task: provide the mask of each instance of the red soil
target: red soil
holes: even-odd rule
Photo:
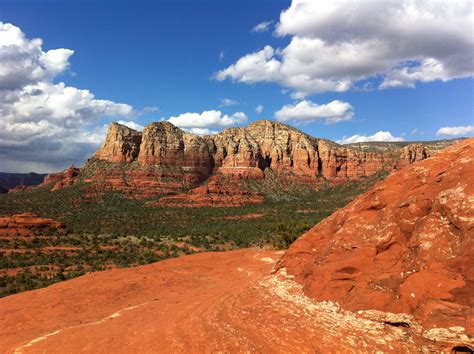
[[[303,295],[300,287],[284,274],[272,275],[271,270],[282,252],[245,249],[236,251],[217,253],[205,253],[168,260],[145,266],[93,273],[45,288],[15,295],[0,299],[0,351],[7,353],[41,352],[60,353],[92,352],[97,353],[204,352],[317,352],[361,350],[410,351],[417,349],[435,350],[451,348],[452,344],[444,342],[435,343],[423,337],[424,331],[413,324],[411,329],[384,324],[391,319],[390,314],[374,312],[353,313],[340,310],[335,303],[313,301]]]

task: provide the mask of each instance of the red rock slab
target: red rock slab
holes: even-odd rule
[[[37,215],[33,213],[21,213],[8,217],[4,217],[0,218],[0,235],[2,232],[2,230],[11,229],[39,228],[48,228],[52,227],[57,228],[64,228],[65,224],[49,218],[44,218]]]
[[[341,310],[336,303],[312,301],[304,295],[300,286],[283,273],[271,274],[272,268],[282,252],[268,250],[244,249],[230,252],[198,254],[172,259],[149,265],[126,269],[117,269],[89,274],[45,288],[10,296],[0,300],[0,351],[6,353],[46,352],[51,353],[134,353],[179,352],[183,353],[204,352],[284,352],[301,353],[389,350],[396,351],[432,350],[450,348],[450,343],[435,343],[412,331],[385,324],[383,320],[391,319],[390,314],[368,313],[357,314]]]
[[[352,311],[372,309],[412,315],[427,328],[446,327],[461,328],[471,342],[474,332],[474,139],[467,139],[462,142],[447,148],[434,156],[404,168],[388,177],[373,188],[314,227],[293,244],[278,265],[278,269],[284,269],[302,285],[306,294],[315,299],[337,301],[344,308]]]

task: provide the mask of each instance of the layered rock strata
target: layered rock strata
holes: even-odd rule
[[[52,175],[46,179],[45,184],[55,180],[55,189],[73,184],[76,176],[93,183],[100,190],[118,190],[130,196],[139,198],[179,193],[186,189],[193,189],[207,179],[215,181],[223,176],[232,176],[238,179],[263,179],[269,170],[283,179],[292,180],[300,180],[313,186],[325,181],[341,183],[347,180],[357,180],[384,171],[390,171],[429,157],[432,153],[430,149],[420,144],[409,145],[399,149],[382,151],[348,148],[327,140],[314,138],[286,125],[271,121],[261,120],[240,128],[229,128],[219,133],[202,137],[185,132],[168,122],[150,123],[141,133],[118,123],[111,124],[106,138],[102,146],[80,171],[70,169],[64,173]],[[205,195],[198,189],[193,195]],[[217,195],[224,193],[209,193]]]
[[[410,145],[398,150],[381,153],[347,148],[327,140],[314,138],[286,125],[270,121],[263,120],[255,122],[244,128],[229,128],[220,133],[202,137],[187,133],[167,122],[150,123],[141,133],[115,123],[110,126],[108,135],[103,145],[96,154],[96,158],[110,162],[128,162],[137,161],[142,165],[155,165],[180,167],[185,170],[192,171],[204,178],[215,172],[227,174],[240,174],[261,176],[263,171],[268,167],[277,173],[316,177],[323,177],[330,180],[337,179],[355,179],[372,175],[384,169],[396,168],[428,157],[431,153],[420,144]]]

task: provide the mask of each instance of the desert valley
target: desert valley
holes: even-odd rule
[[[2,292],[6,295],[58,282],[50,287],[9,296],[0,300],[3,351],[10,352],[124,351],[128,352],[179,351],[294,351],[375,349],[393,351],[466,349],[472,347],[474,264],[470,253],[473,249],[474,185],[474,139],[428,143],[342,146],[328,140],[316,139],[288,126],[268,121],[259,121],[246,128],[229,129],[218,135],[201,137],[186,133],[168,123],[152,123],[141,132],[113,123],[101,148],[80,168],[71,167],[61,173],[47,176],[40,186],[15,189],[2,196]],[[127,206],[125,211],[110,209],[117,217],[118,227],[94,219],[87,206],[97,204],[96,213],[114,207],[118,200]],[[173,259],[129,269],[114,269],[119,267],[144,264],[172,257]],[[145,218],[127,223],[125,217]]]
[[[474,2],[470,0],[408,0],[386,1],[346,0],[154,0],[0,0],[0,354],[45,353],[126,353],[474,353]]]

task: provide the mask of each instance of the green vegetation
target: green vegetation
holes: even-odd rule
[[[31,212],[66,223],[66,229],[35,231],[35,235],[28,237],[0,237],[0,275],[0,296],[40,287],[92,271],[115,267],[124,267],[149,263],[171,257],[202,251],[215,251],[254,246],[272,245],[277,248],[287,248],[297,237],[363,192],[384,176],[377,176],[357,183],[353,182],[335,186],[324,186],[318,191],[293,183],[283,186],[277,178],[248,182],[247,188],[264,192],[266,203],[262,205],[222,208],[203,207],[199,208],[145,206],[145,202],[158,199],[132,200],[118,193],[111,193],[95,196],[83,193],[84,184],[80,183],[51,193],[45,187],[16,193],[0,195],[0,215],[7,216],[24,212]],[[254,217],[244,217],[250,214]]]

